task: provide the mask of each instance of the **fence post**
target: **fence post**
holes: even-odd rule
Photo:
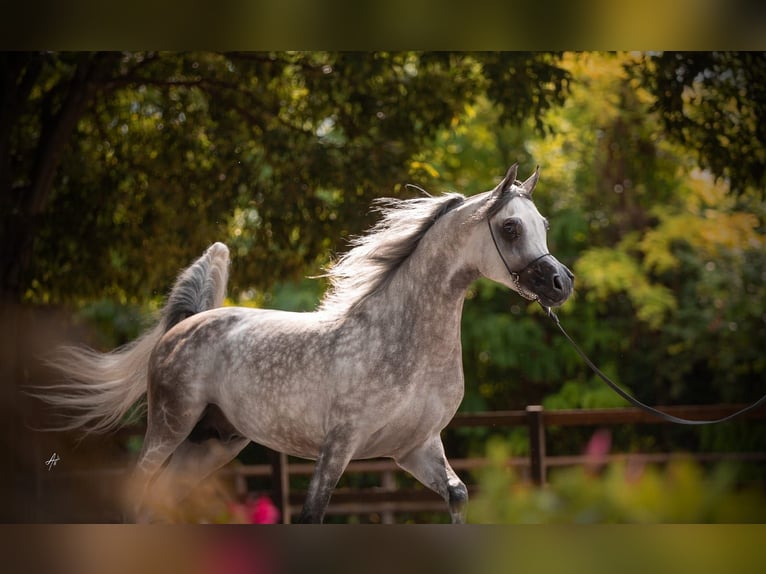
[[[529,434],[530,454],[530,471],[532,482],[537,486],[541,486],[545,484],[546,475],[545,462],[546,451],[545,438],[545,430],[543,418],[543,407],[540,405],[528,405],[526,409]]]
[[[234,474],[235,491],[240,500],[241,501],[245,501],[247,497],[248,491],[247,481],[242,471],[242,468],[235,466],[233,470]]]
[[[397,489],[396,479],[393,471],[387,470],[382,472],[382,487],[387,490],[392,491]],[[382,524],[394,524],[395,522],[394,512],[390,509],[382,510],[381,517]]]
[[[291,523],[290,508],[289,475],[287,456],[283,453],[272,451],[271,455],[272,465],[272,482],[274,495],[274,499],[282,518],[282,523],[287,524]]]

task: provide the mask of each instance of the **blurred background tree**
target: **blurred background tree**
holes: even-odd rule
[[[372,197],[399,194],[407,180],[410,158],[430,145],[437,131],[451,124],[480,93],[492,93],[504,122],[540,115],[553,104],[563,102],[566,73],[556,65],[559,56],[545,54],[351,53],[5,53],[0,58],[3,84],[0,121],[0,193],[3,219],[0,293],[7,300],[77,304],[101,296],[138,303],[164,293],[175,273],[214,240],[227,240],[233,251],[232,293],[268,289],[278,280],[295,279],[327,262],[328,254],[343,248],[342,238],[371,224],[367,210]]]
[[[438,144],[419,153],[417,166],[428,165],[444,189],[471,189],[492,164],[501,164],[506,148],[514,149],[528,174],[539,163],[542,174],[535,201],[551,221],[550,250],[576,272],[576,295],[560,310],[567,327],[603,370],[644,401],[653,404],[690,404],[751,401],[762,395],[766,362],[757,342],[766,334],[766,305],[763,189],[751,164],[764,152],[764,140],[751,123],[747,146],[726,148],[733,161],[720,171],[704,157],[716,154],[712,142],[703,145],[691,132],[683,137],[665,123],[668,99],[656,97],[657,75],[668,74],[671,64],[683,66],[685,54],[566,54],[559,63],[568,74],[568,94],[564,105],[551,108],[542,116],[543,133],[532,118],[518,126],[502,123],[490,100],[479,98],[458,124],[436,136]],[[467,381],[464,410],[522,409],[525,404],[542,403],[547,408],[625,407],[626,403],[600,382],[541,316],[539,309],[489,281],[478,281],[469,292],[462,326]],[[749,64],[748,77],[766,84],[766,56],[726,54],[697,57],[699,78],[678,74],[683,87],[680,116],[698,118],[719,108],[742,110],[744,122],[763,113],[765,102],[759,87],[740,85],[735,103],[725,77]],[[682,428],[624,429],[614,437],[621,450],[764,450],[766,431],[761,423],[731,423],[692,431]],[[549,442],[550,454],[575,453],[587,440],[584,434],[552,429]],[[483,450],[489,430],[464,431],[477,450]],[[521,428],[508,434],[519,455],[527,446]],[[732,130],[738,119],[732,111],[722,129]],[[729,74],[716,65],[735,61]],[[746,147],[755,155],[735,161]]]
[[[560,310],[567,327],[602,369],[643,400],[653,404],[751,401],[762,394],[766,360],[759,342],[766,338],[766,254],[764,247],[766,56],[761,53],[242,53],[5,53],[0,56],[0,195],[0,292],[5,302],[66,306],[99,330],[98,345],[105,348],[130,340],[142,329],[146,314],[158,305],[176,274],[214,240],[224,240],[233,251],[230,297],[234,302],[299,310],[312,310],[322,293],[322,282],[300,279],[316,273],[346,246],[345,237],[363,232],[373,221],[368,209],[373,197],[417,194],[404,184],[414,183],[433,193],[455,190],[471,195],[491,188],[512,161],[520,161],[522,176],[542,167],[535,203],[551,222],[549,249],[577,274],[575,297]],[[537,402],[553,408],[617,406],[624,403],[592,376],[535,307],[498,285],[481,280],[469,290],[462,324],[467,387],[463,410],[510,409]],[[615,430],[617,449],[764,450],[766,431],[759,423],[733,423],[709,429]],[[552,454],[579,450],[587,437],[552,429],[548,444]],[[463,437],[469,448],[482,449],[488,431],[469,431]],[[512,433],[506,437],[514,446],[525,443]]]

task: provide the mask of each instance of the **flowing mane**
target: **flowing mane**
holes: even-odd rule
[[[382,217],[367,233],[350,241],[352,249],[340,257],[323,276],[329,278],[330,286],[320,305],[320,310],[340,312],[349,312],[371,295],[385,287],[401,265],[414,251],[422,238],[441,217],[466,199],[462,194],[449,193],[439,196],[402,200],[390,198],[382,198],[375,201],[375,210],[381,213]]]

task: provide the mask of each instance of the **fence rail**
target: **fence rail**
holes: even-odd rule
[[[546,456],[546,430],[551,427],[568,426],[604,426],[626,424],[671,424],[636,408],[619,408],[545,411],[541,405],[531,405],[522,411],[503,411],[457,414],[447,428],[452,429],[475,427],[496,428],[527,426],[529,433],[529,456],[508,458],[508,466],[519,470],[523,476],[537,485],[545,485],[548,468],[586,464],[591,459],[582,455]],[[391,460],[351,461],[345,473],[380,473],[382,486],[363,489],[339,489],[334,492],[327,514],[347,514],[380,513],[384,522],[393,522],[393,513],[444,510],[444,503],[436,494],[424,489],[396,489],[395,474],[403,471]],[[287,456],[275,453],[272,465],[254,465],[231,467],[223,471],[234,477],[241,495],[246,493],[246,476],[272,476],[274,488],[272,495],[286,521],[299,512],[306,492],[290,490],[289,476],[310,475],[313,471],[313,463],[288,462]],[[674,416],[693,419],[718,419],[741,409],[743,405],[720,404],[700,406],[670,406],[657,408]],[[690,457],[700,462],[714,462],[728,460],[757,463],[766,461],[766,452],[721,453],[688,453]],[[673,453],[629,454],[608,454],[603,460],[608,463],[629,458],[636,463],[665,463],[673,457]],[[476,470],[488,466],[488,460],[481,458],[450,458],[450,463],[456,471]],[[742,420],[766,419],[766,408],[744,414]],[[475,489],[469,486],[469,494]]]
[[[494,428],[523,427],[528,428],[529,456],[510,457],[505,464],[519,471],[521,477],[538,485],[545,485],[548,468],[587,464],[590,460],[587,456],[579,455],[550,456],[546,454],[546,435],[549,428],[573,426],[609,426],[627,424],[670,424],[635,408],[586,409],[545,411],[540,405],[530,405],[524,410],[457,414],[447,428],[451,430],[474,427]],[[336,488],[327,511],[327,515],[379,514],[382,522],[394,522],[395,513],[437,511],[446,510],[444,503],[436,494],[425,488],[397,488],[396,475],[404,472],[390,459],[351,461],[345,473],[375,473],[380,475],[379,486],[361,489]],[[299,513],[306,493],[291,487],[291,477],[311,476],[314,463],[290,461],[286,455],[273,452],[269,464],[245,465],[230,465],[218,472],[220,476],[233,480],[238,494],[244,497],[248,494],[248,477],[270,477],[272,499],[277,505],[286,523]],[[740,409],[743,405],[719,404],[702,406],[670,406],[657,408],[675,416],[694,419],[714,419],[724,417]],[[753,463],[766,463],[766,452],[714,452],[685,454],[701,463],[729,460]],[[627,459],[639,463],[665,463],[673,457],[673,453],[608,454],[602,461],[607,463]],[[450,458],[450,463],[457,472],[472,471],[488,466],[489,461],[483,458]],[[745,413],[740,420],[766,420],[766,408]],[[102,469],[97,471],[79,471],[80,474],[101,474],[105,476],[124,472],[124,469]],[[142,429],[133,428],[122,432],[128,434],[140,433]],[[468,485],[469,494],[475,493],[475,487]]]

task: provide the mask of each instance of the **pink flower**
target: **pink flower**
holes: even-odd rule
[[[280,522],[280,512],[268,496],[260,496],[253,502],[248,503],[248,508],[249,522],[255,524],[275,524]]]
[[[275,524],[280,522],[280,512],[268,496],[259,496],[256,500],[249,499],[244,504],[229,502],[228,507],[229,513],[233,522],[238,523],[263,524]]]
[[[599,429],[593,434],[586,447],[585,451],[586,461],[585,465],[586,471],[590,474],[594,474],[606,463],[606,459],[611,447],[611,433],[609,429]]]

